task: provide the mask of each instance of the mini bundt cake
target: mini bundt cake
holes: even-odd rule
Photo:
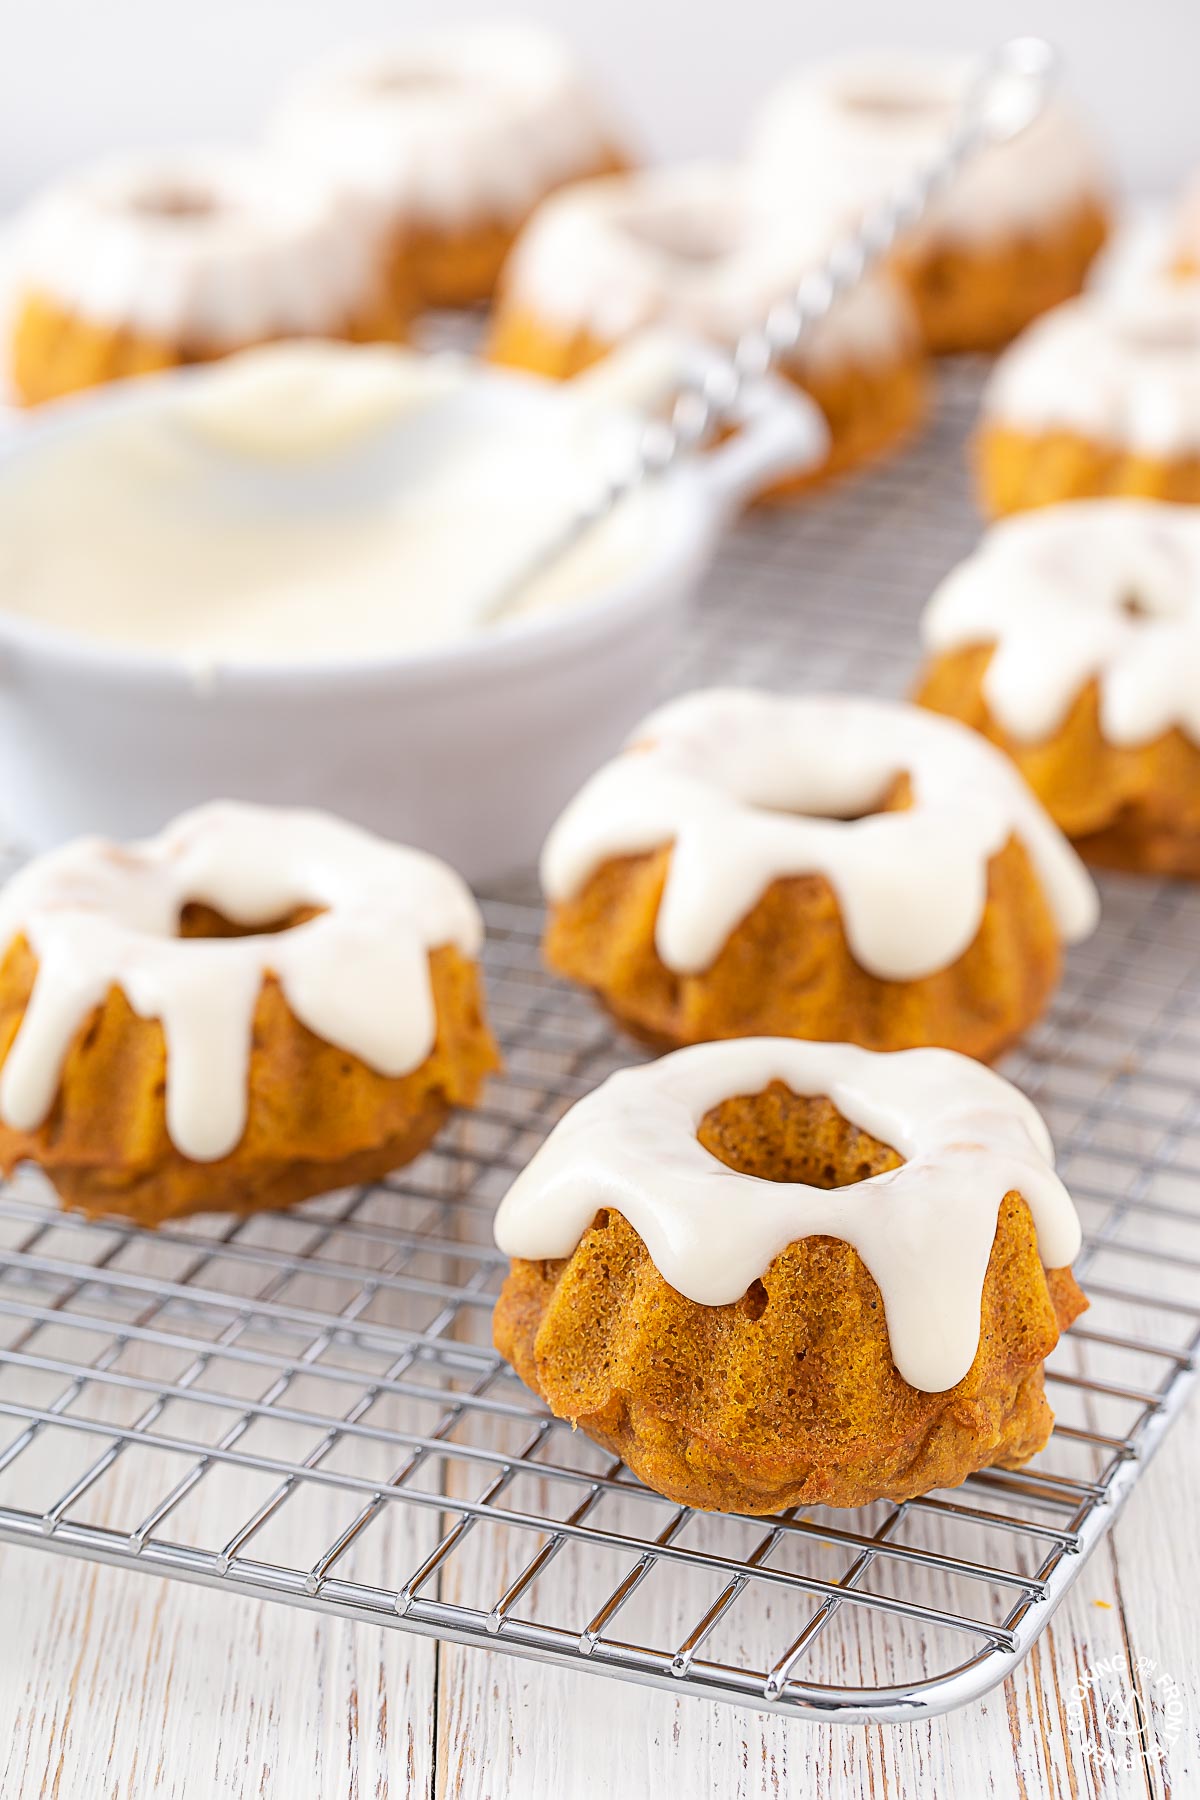
[[[756,204],[734,170],[698,166],[621,175],[574,185],[542,205],[523,232],[504,271],[488,349],[493,361],[559,379],[572,377],[646,329],[660,327],[727,347],[767,317],[773,304],[791,295],[828,253],[836,233],[836,219],[804,212],[775,213]],[[898,283],[883,272],[872,274],[838,300],[829,315],[780,367],[817,404],[829,428],[826,458],[772,488],[782,495],[854,468],[897,446],[917,426],[925,410],[927,382],[923,352],[911,307]]]
[[[27,405],[49,400],[107,381],[216,358],[261,343],[295,337],[328,337],[356,341],[400,341],[407,319],[388,291],[382,243],[374,227],[330,184],[260,153],[228,150],[181,151],[113,157],[57,184],[35,200],[12,229],[9,365],[16,396]]]
[[[350,50],[303,78],[279,109],[270,129],[271,142],[369,205],[387,240],[395,296],[404,305],[458,307],[487,300],[518,229],[544,196],[565,183],[619,168],[626,162],[612,125],[567,48],[551,34],[528,25],[472,24],[413,31],[389,44]]]
[[[845,1045],[760,1039],[687,1048],[648,1066],[621,1071],[571,1109],[511,1188],[496,1216],[497,1245],[514,1260],[494,1313],[496,1346],[550,1409],[620,1456],[646,1484],[682,1505],[761,1514],[796,1505],[854,1506],[955,1485],[986,1465],[1018,1466],[1043,1447],[1052,1426],[1042,1363],[1086,1302],[1068,1269],[1081,1241],[1075,1210],[1054,1171],[1050,1137],[1032,1104],[991,1070],[941,1049],[880,1055]]]
[[[1200,278],[1200,175],[1196,175],[1188,184],[1169,227],[1167,260],[1172,273],[1185,279]]]
[[[894,262],[913,299],[928,348],[935,353],[998,349],[1040,313],[1076,294],[1108,230],[1109,182],[1090,138],[1065,103],[1052,99],[1038,118],[1016,137],[977,153],[900,242]],[[774,203],[811,205],[816,197],[852,218],[889,196],[938,155],[978,73],[972,58],[931,53],[877,51],[853,54],[808,65],[767,98],[753,134],[749,156],[755,184]]]
[[[1075,499],[1125,496],[1200,503],[1200,282],[1159,280],[1136,289],[1090,292],[1042,317],[1000,358],[984,391],[975,448],[981,504],[992,517]]]
[[[994,1058],[1040,1014],[1058,979],[1061,946],[1089,933],[1098,912],[1095,891],[1083,867],[1006,758],[976,734],[900,703],[839,696],[783,697],[746,690],[711,690],[672,702],[643,724],[624,753],[589,780],[552,829],[542,855],[542,880],[550,905],[544,952],[552,969],[594,990],[615,1017],[638,1037],[663,1048],[717,1038],[776,1035],[850,1041],[881,1051],[936,1044]]]
[[[1089,861],[1127,869],[1200,877],[1200,512],[1153,501],[1097,500],[1071,503],[995,525],[976,553],[951,574],[932,597],[921,625],[929,660],[917,688],[920,703],[972,725],[1007,752],[1058,825]]]
[[[325,814],[222,803],[184,815],[156,839],[128,847],[83,838],[26,866],[0,896],[0,1165],[39,1164],[67,1206],[151,1225],[197,1210],[244,1211],[285,1206],[312,1194],[380,1176],[420,1154],[456,1105],[470,1106],[498,1057],[483,1016],[476,958],[483,928],[470,893],[451,869],[423,853],[389,844]]]

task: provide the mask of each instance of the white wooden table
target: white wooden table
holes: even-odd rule
[[[1200,1793],[1200,1435],[1194,1415],[1182,1421],[1017,1677],[975,1705],[931,1722],[903,1727],[811,1725],[670,1695],[293,1609],[24,1549],[0,1550],[0,1792],[5,1800],[206,1800],[280,1796],[282,1800],[389,1800],[426,1795],[468,1800],[573,1800],[586,1796],[802,1796],[918,1800],[1040,1800],[1040,1796],[1192,1796]],[[1103,1665],[1120,1654],[1156,1662],[1136,1680],[1147,1701],[1149,1757],[1129,1737],[1128,1683]],[[1101,1700],[1081,1737],[1069,1719],[1071,1690],[1089,1667],[1099,1675]],[[1182,1719],[1171,1743],[1172,1715],[1153,1685],[1165,1673],[1182,1691]]]

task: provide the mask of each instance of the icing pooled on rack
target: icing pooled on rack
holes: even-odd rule
[[[18,289],[49,294],[64,308],[95,324],[130,329],[157,341],[199,350],[237,346],[271,336],[299,336],[343,328],[377,298],[382,266],[378,240],[357,209],[333,186],[260,152],[216,148],[135,153],[109,158],[55,185],[34,201],[14,227],[11,274]]]
[[[778,878],[814,874],[825,877],[835,893],[851,953],[862,969],[883,979],[917,979],[949,966],[966,951],[979,930],[986,902],[989,861],[1014,837],[1022,843],[1041,882],[1063,941],[1075,942],[1093,930],[1099,911],[1094,887],[1078,858],[1005,756],[965,726],[901,703],[844,696],[780,696],[748,690],[719,689],[694,693],[667,705],[641,725],[627,750],[590,779],[554,825],[543,850],[541,874],[550,901],[570,899],[606,860],[673,846],[654,931],[662,963],[681,974],[709,968],[734,929]],[[912,803],[904,810],[873,812],[901,776],[908,777]]]
[[[979,69],[970,57],[924,53],[876,51],[852,54],[808,66],[785,81],[765,102],[752,135],[749,159],[755,188],[777,204],[799,204],[854,218],[940,154]],[[1036,121],[1009,142],[980,151],[935,200],[911,236],[931,246],[940,240],[988,243],[1024,231],[1052,228],[1067,214],[1089,204],[1102,205],[1107,188],[1106,174],[1090,139],[1067,107],[1053,99]]]
[[[570,1257],[600,1209],[612,1207],[634,1228],[663,1278],[689,1299],[709,1307],[736,1302],[790,1243],[809,1236],[828,1235],[853,1246],[881,1290],[894,1363],[906,1382],[924,1391],[944,1391],[966,1376],[978,1350],[982,1293],[1001,1203],[1010,1190],[1022,1194],[1032,1214],[1042,1263],[1050,1269],[1070,1265],[1080,1246],[1080,1228],[1074,1208],[1054,1169],[1050,1135],[1033,1105],[1003,1078],[969,1058],[938,1048],[882,1054],[846,1045],[763,1038],[698,1045],[614,1075],[570,1109],[510,1188],[496,1215],[495,1240],[505,1255],[533,1260]],[[696,1133],[706,1113],[730,1098],[758,1094],[777,1080],[799,1096],[826,1096],[844,1118],[903,1156],[902,1166],[835,1190],[747,1175],[727,1167],[700,1144]]]
[[[414,32],[393,44],[354,48],[303,78],[274,119],[271,137],[285,151],[337,177],[349,190],[373,201],[392,222],[453,227],[489,219],[516,222],[553,186],[605,166],[613,143],[606,121],[568,51],[552,36],[528,25],[475,25]]]
[[[1093,679],[1098,685],[1100,730],[1114,746],[1144,745],[1175,727],[1200,745],[1200,513],[1195,508],[1133,499],[1072,502],[1003,521],[987,532],[977,552],[951,573],[932,596],[922,622],[923,641],[933,653],[994,644],[981,689],[992,716],[1017,739],[1034,743],[1061,728],[1080,693]]]
[[[71,843],[26,865],[0,894],[0,945],[24,936],[38,960],[35,987],[0,1074],[0,1118],[15,1131],[34,1131],[48,1118],[73,1037],[114,987],[122,990],[135,1014],[161,1022],[166,1045],[166,1123],[171,1142],[196,1162],[215,1160],[234,1150],[245,1127],[254,1011],[266,976],[275,976],[295,1017],[311,1031],[389,1078],[406,1075],[422,1063],[435,1045],[436,1017],[428,963],[429,951],[448,944],[471,956],[479,950],[483,929],[475,902],[457,874],[428,854],[385,842],[328,814],[217,802],[183,815],[156,838],[124,848],[92,837]],[[186,904],[203,904],[254,935],[207,939],[177,936]],[[315,908],[318,915],[287,930],[266,930],[299,911]]]
[[[768,315],[772,305],[793,291],[830,250],[838,220],[812,209],[779,211],[757,205],[734,169],[699,165],[604,177],[575,185],[545,201],[523,232],[504,272],[505,301],[512,309],[528,310],[563,331],[584,331],[603,343],[613,343],[640,329],[661,325],[711,340],[730,341]],[[906,296],[886,274],[873,274],[848,291],[806,341],[799,364],[894,360],[915,346],[918,333]]]
[[[1149,281],[1135,290],[1096,291],[1067,302],[1035,321],[998,361],[983,395],[983,419],[1027,433],[1069,431],[1097,444],[1125,447],[1153,457],[1200,453],[1200,282]]]

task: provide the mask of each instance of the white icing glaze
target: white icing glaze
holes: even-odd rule
[[[1135,499],[1096,500],[1065,504],[1006,520],[989,530],[976,553],[951,573],[932,596],[922,621],[923,643],[935,654],[977,645],[996,646],[983,678],[983,694],[992,716],[1017,739],[1036,743],[1061,727],[1081,691],[1094,679],[1099,685],[1099,724],[1106,741],[1123,747],[1148,743],[1175,726],[1200,745],[1200,513],[1195,508]]]
[[[701,1305],[735,1303],[792,1241],[815,1235],[829,1235],[853,1246],[881,1290],[895,1367],[907,1382],[924,1391],[944,1391],[966,1376],[978,1350],[982,1292],[1002,1199],[1015,1189],[1028,1203],[1045,1267],[1067,1267],[1080,1249],[1080,1228],[1073,1204],[1054,1170],[1051,1139],[1035,1107],[1002,1077],[969,1058],[938,1048],[882,1054],[851,1046],[765,1037],[686,1047],[648,1065],[620,1071],[572,1107],[509,1189],[495,1217],[495,1241],[507,1256],[533,1260],[569,1257],[601,1208],[612,1207],[637,1231],[660,1274],[679,1292]],[[846,1119],[904,1156],[903,1166],[836,1190],[772,1181],[731,1170],[701,1146],[695,1134],[706,1112],[729,1098],[759,1094],[774,1080],[801,1096],[826,1096]]]
[[[498,619],[494,603],[506,569],[527,567],[537,547],[591,498],[635,424],[616,412],[564,401],[549,412],[471,406],[470,365],[458,358],[422,356],[387,347],[304,342],[247,351],[139,395],[136,408],[98,407],[33,449],[0,483],[0,615],[132,651],[174,657],[195,668],[379,660],[470,640],[517,618],[586,602],[659,552],[666,526],[664,490],[645,484],[532,582]]]
[[[166,437],[182,429],[197,442],[242,460],[289,463],[333,459],[349,448],[372,441],[400,419],[424,412],[460,392],[468,378],[470,363],[456,355],[415,353],[386,343],[359,344],[336,340],[290,339],[238,351],[218,362],[189,372],[185,382],[162,400],[159,421]],[[101,440],[120,428],[99,426],[96,433]]]
[[[777,878],[822,874],[836,894],[850,950],[862,969],[882,979],[917,979],[949,966],[968,948],[978,932],[986,900],[988,862],[1015,835],[1031,857],[1064,941],[1075,942],[1092,931],[1098,916],[1097,892],[1079,860],[1004,754],[958,723],[901,703],[845,696],[780,696],[748,690],[720,689],[689,694],[656,712],[635,733],[629,749],[588,781],[553,827],[542,852],[541,877],[550,901],[569,899],[606,860],[674,845],[654,935],[658,955],[676,973],[699,973],[711,965],[732,932]],[[905,811],[870,813],[901,774],[909,775],[913,802]]]
[[[1147,282],[1138,289],[1091,293],[1063,304],[1034,322],[998,360],[983,397],[983,417],[1027,433],[1067,430],[1093,442],[1161,457],[1200,452],[1200,281]]]
[[[726,343],[765,317],[772,304],[791,292],[831,247],[837,221],[817,211],[783,213],[758,206],[733,168],[701,165],[605,177],[573,186],[545,201],[522,233],[504,270],[506,304],[538,315],[564,331],[584,330],[606,344],[650,326],[664,326]],[[892,361],[915,349],[918,335],[908,301],[891,277],[876,273],[847,293],[808,342],[797,366],[844,361]]]
[[[518,221],[551,187],[601,168],[612,148],[612,136],[589,89],[566,48],[555,37],[526,25],[474,25],[414,32],[391,45],[352,49],[303,80],[277,113],[271,138],[288,152],[326,170],[382,208],[392,223],[416,222],[458,226],[481,220]]]
[[[886,195],[937,154],[973,81],[977,66],[969,57],[915,52],[866,52],[812,64],[784,82],[762,106],[748,156],[757,188],[777,204],[798,203],[851,217]],[[936,201],[912,239],[931,247],[942,241],[990,242],[1053,226],[1088,201],[1103,205],[1109,183],[1092,142],[1067,106],[1053,100],[1035,123],[1011,141],[978,154]]]
[[[14,228],[12,279],[16,288],[50,294],[63,307],[98,325],[127,328],[170,344],[238,345],[271,336],[318,334],[342,327],[375,297],[381,277],[381,246],[364,212],[328,182],[260,152],[216,148],[135,153],[106,159],[57,184],[32,202]]]
[[[474,956],[482,939],[482,923],[470,892],[452,870],[425,853],[388,843],[326,814],[217,802],[184,815],[154,839],[125,848],[96,839],[80,839],[25,866],[0,895],[0,944],[6,948],[23,933],[39,961],[34,991],[0,1074],[0,1118],[15,1131],[36,1131],[52,1108],[68,1047],[93,1010],[117,986],[140,1016],[162,1022],[167,1052],[166,1124],[172,1143],[192,1161],[213,1161],[233,1151],[245,1130],[253,1017],[265,976],[274,973],[295,1016],[316,1035],[393,1078],[419,1067],[435,1044],[436,1020],[428,963],[429,950],[449,943]],[[271,925],[298,908],[321,907],[320,915],[289,931],[227,939],[180,939],[175,933],[187,902],[206,903],[232,922],[249,928]]]

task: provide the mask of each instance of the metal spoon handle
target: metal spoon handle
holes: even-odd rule
[[[1015,138],[1041,114],[1056,80],[1059,58],[1051,45],[1036,37],[1010,39],[983,59],[949,136],[935,158],[868,210],[852,232],[836,243],[822,265],[808,273],[793,292],[777,301],[764,321],[743,332],[726,358],[716,360],[702,377],[682,381],[668,417],[647,422],[630,459],[597,497],[592,519],[600,519],[647,477],[664,472],[683,454],[704,444],[715,428],[736,413],[746,384],[757,380],[793,353],[829,313],[838,300],[886,257],[900,235],[919,222],[933,201],[951,185],[963,166],[982,149]]]
[[[667,417],[649,420],[635,437],[630,451],[564,524],[553,524],[517,571],[502,575],[479,615],[479,623],[495,623],[542,577],[645,481],[666,471],[683,455],[702,446],[722,423],[736,422],[749,389],[809,336],[840,298],[886,257],[899,235],[919,222],[933,200],[950,186],[962,167],[981,150],[1016,137],[1041,114],[1059,71],[1057,52],[1041,38],[1011,39],[983,58],[947,139],[933,159],[867,212],[853,231],[835,245],[823,263],[805,276],[793,293],[777,301],[764,321],[743,332],[727,355],[715,350],[699,372],[682,371]]]

